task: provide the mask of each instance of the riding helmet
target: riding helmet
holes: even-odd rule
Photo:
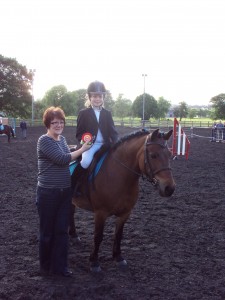
[[[87,91],[89,98],[91,95],[92,94],[103,94],[104,97],[106,93],[106,89],[103,83],[98,81],[93,81],[95,82],[91,82],[88,87]]]

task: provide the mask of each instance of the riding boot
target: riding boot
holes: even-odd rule
[[[73,196],[81,196],[81,188],[82,184],[85,179],[87,180],[86,176],[87,174],[86,169],[83,168],[80,163],[79,163],[75,169],[73,175],[71,177],[71,186],[73,190]]]

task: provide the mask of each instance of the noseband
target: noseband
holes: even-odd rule
[[[163,171],[167,170],[171,170],[171,168],[169,167],[164,167],[159,169],[153,170],[151,162],[151,158],[148,152],[148,146],[151,145],[158,145],[163,148],[167,148],[167,142],[161,143],[158,142],[148,141],[149,136],[147,136],[145,141],[144,150],[144,162],[145,172],[147,179],[151,182],[153,186],[157,186],[158,182],[158,181],[155,177],[155,175]]]

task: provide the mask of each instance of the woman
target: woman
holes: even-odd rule
[[[106,110],[103,106],[106,93],[106,89],[103,83],[98,81],[94,81],[89,84],[87,91],[88,96],[88,100],[86,103],[87,108],[80,111],[77,120],[77,124],[76,137],[80,143],[84,133],[90,133],[93,137],[93,147],[86,152],[82,154],[82,159],[75,172],[73,178],[79,185],[80,181],[91,162],[95,153],[100,149],[102,145],[109,145],[117,142],[118,138],[118,133],[115,127],[113,119],[110,111]],[[78,192],[77,190],[79,186],[74,189]]]
[[[71,181],[69,167],[69,163],[81,156],[83,152],[89,149],[92,146],[85,142],[79,150],[71,152],[66,142],[65,138],[61,135],[63,131],[65,123],[65,115],[62,109],[58,107],[49,107],[44,113],[43,118],[43,122],[47,129],[47,133],[40,137],[37,144],[38,168],[37,204],[40,222],[39,256],[41,273],[46,274],[50,273],[62,275],[68,277],[72,275],[72,272],[68,270],[67,262],[68,256],[68,225],[72,199],[71,186]]]

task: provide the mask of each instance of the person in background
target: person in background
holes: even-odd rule
[[[4,127],[2,117],[0,117],[0,130],[4,130]]]
[[[42,275],[52,274],[61,275],[67,277],[71,276],[72,272],[68,270],[68,229],[71,206],[72,201],[71,182],[69,167],[71,161],[75,160],[92,147],[87,142],[83,144],[81,148],[73,152],[70,151],[65,138],[62,134],[65,124],[65,115],[62,109],[58,107],[50,107],[43,113],[43,122],[47,130],[47,133],[39,137],[37,146],[38,169],[36,202],[38,210],[40,226],[39,247],[39,252],[40,270]]]
[[[118,133],[115,127],[114,122],[112,118],[111,112],[104,108],[104,100],[106,93],[106,89],[103,83],[98,81],[95,81],[90,83],[87,89],[87,95],[88,99],[85,104],[86,108],[81,110],[78,115],[77,121],[76,138],[81,144],[83,133],[91,133],[93,140],[92,139],[93,145],[89,150],[82,154],[81,160],[76,169],[74,176],[74,180],[76,181],[77,185],[75,188],[75,193],[78,192],[79,194],[79,187],[81,184],[82,179],[85,174],[85,170],[88,168],[92,161],[94,154],[100,149],[102,145],[107,145],[109,146],[114,143],[118,141]]]
[[[224,125],[220,119],[219,123],[216,124],[217,133],[217,137],[219,140],[223,140],[224,138]]]
[[[224,126],[221,120],[220,119],[219,123],[216,124],[216,128],[219,128],[217,129],[222,128],[224,127]]]
[[[21,137],[25,139],[26,139],[27,135],[27,125],[25,121],[26,120],[22,120],[20,123],[21,133]]]

